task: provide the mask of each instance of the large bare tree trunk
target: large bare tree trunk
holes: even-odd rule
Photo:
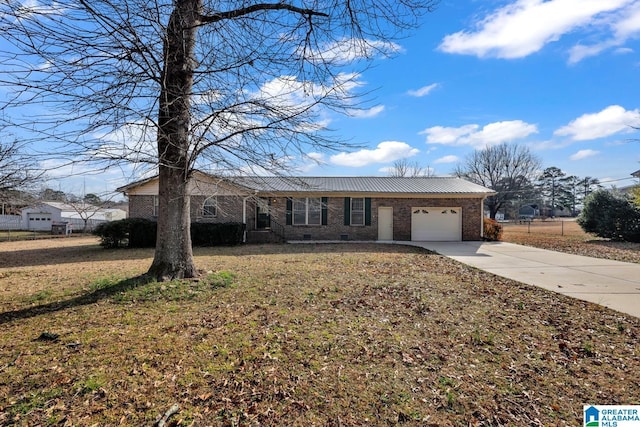
[[[329,111],[351,113],[367,105],[360,77],[371,61],[398,51],[393,40],[418,25],[420,16],[434,7],[438,0],[364,0],[334,1],[268,0],[170,0],[40,0],[36,2],[0,1],[0,26],[4,43],[0,44],[0,62],[12,72],[0,74],[0,87],[10,88],[11,96],[0,99],[1,119],[20,129],[30,129],[28,140],[52,143],[50,157],[58,165],[60,160],[89,162],[101,171],[122,161],[159,165],[158,242],[149,275],[162,280],[196,276],[191,247],[188,183],[197,159],[201,159],[220,171],[238,171],[255,167],[277,174],[289,174],[292,164],[307,158],[309,153],[345,150],[345,141],[328,133],[325,120]],[[31,104],[51,106],[30,118],[23,109]],[[147,147],[147,136],[157,131],[157,153]]]
[[[190,232],[190,197],[188,193],[188,182],[191,168],[189,156],[191,116],[190,111],[190,97],[193,84],[194,50],[196,35],[203,0],[176,0],[174,10],[170,18],[164,43],[164,66],[161,78],[161,92],[159,102],[159,125],[157,141],[159,157],[159,196],[157,241],[154,259],[148,274],[160,280],[195,277],[197,273],[193,259]]]

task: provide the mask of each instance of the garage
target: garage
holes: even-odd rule
[[[27,213],[27,226],[28,230],[50,230],[52,223],[52,214],[47,212],[31,212]]]
[[[411,241],[462,241],[462,211],[461,207],[412,207],[411,226]]]

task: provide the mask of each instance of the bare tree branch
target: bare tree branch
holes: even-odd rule
[[[308,17],[310,26],[312,25],[311,21],[311,17],[315,16],[324,17],[329,17],[329,14],[310,9],[302,8],[286,3],[281,2],[279,3],[261,3],[225,12],[218,12],[208,15],[201,15],[200,20],[204,23],[215,23],[223,20],[234,19],[260,11],[279,10],[284,10]]]
[[[149,272],[161,279],[197,275],[190,252],[187,183],[194,168],[202,166],[219,172],[257,168],[276,175],[292,169],[290,160],[302,158],[311,152],[324,152],[348,148],[348,144],[328,128],[333,117],[363,106],[365,92],[362,87],[361,74],[375,58],[394,54],[400,48],[394,41],[418,24],[420,16],[433,8],[436,0],[314,0],[267,2],[196,0],[40,0],[36,2],[7,0],[0,3],[0,36],[8,43],[0,52],[0,84],[12,93],[0,106],[28,141],[46,141],[47,147],[38,153],[39,159],[54,159],[59,164],[81,160],[101,168],[128,163],[137,168],[158,167],[160,184],[159,236],[154,263]]]
[[[488,198],[485,203],[490,212],[490,217],[494,219],[497,212],[509,202],[516,199],[532,189],[532,183],[535,179],[541,164],[539,158],[532,154],[526,146],[505,143],[495,146],[489,146],[481,150],[476,150],[465,159],[464,163],[457,166],[454,172],[457,176],[462,177],[496,191],[497,194]]]

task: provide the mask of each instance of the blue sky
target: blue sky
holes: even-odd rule
[[[300,174],[342,176],[367,175],[387,175],[394,161],[405,158],[438,175],[450,174],[456,165],[474,150],[505,142],[526,145],[540,158],[544,167],[557,166],[570,175],[596,177],[608,185],[625,186],[634,183],[629,174],[640,169],[640,133],[632,127],[640,127],[640,0],[441,0],[436,10],[426,15],[420,28],[393,46],[397,53],[393,58],[376,60],[372,67],[357,77],[362,91],[372,91],[372,103],[349,117],[332,115],[329,124],[335,135],[363,147],[343,152],[307,154],[318,162],[299,161]],[[139,176],[129,170],[115,170],[88,175],[80,164],[72,170],[52,164],[47,186],[78,194],[86,192],[105,193]]]
[[[409,38],[400,41],[401,50],[395,58],[380,60],[360,77],[368,86],[375,89],[376,106],[359,118],[342,118],[331,123],[331,127],[354,142],[368,144],[363,150],[322,156],[323,165],[309,167],[305,173],[313,175],[383,175],[395,159],[404,157],[437,174],[447,174],[473,150],[504,142],[527,145],[542,161],[544,167],[555,166],[572,175],[595,177],[619,186],[633,184],[629,174],[640,168],[640,134],[632,126],[640,127],[640,42],[640,1],[618,0],[533,0],[503,1],[443,0],[435,12],[427,15],[421,28]]]

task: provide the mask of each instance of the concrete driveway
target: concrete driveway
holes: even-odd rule
[[[628,263],[568,254],[502,242],[411,242],[412,245],[419,246],[464,263],[503,277],[543,288],[579,299],[602,305],[640,318],[640,264]]]

